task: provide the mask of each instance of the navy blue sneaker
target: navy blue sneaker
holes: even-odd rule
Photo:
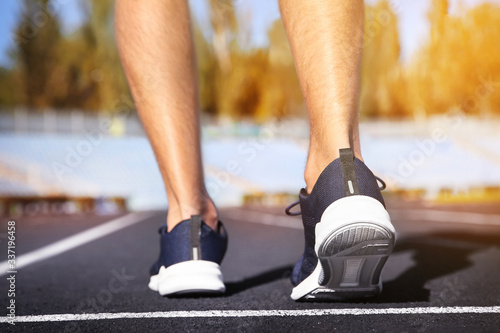
[[[321,174],[310,194],[304,189],[300,190],[299,201],[289,206],[285,211],[290,215],[302,215],[305,235],[305,251],[294,268],[291,277],[294,288],[290,297],[295,300],[342,300],[375,296],[382,291],[381,271],[395,244],[395,231],[385,207],[377,179],[361,160],[354,158],[352,149],[340,149],[340,157],[329,164]],[[301,210],[298,214],[289,211],[299,202]]]
[[[222,293],[226,291],[220,266],[227,248],[227,233],[221,222],[218,223],[218,230],[214,231],[202,221],[201,216],[192,216],[191,219],[182,221],[168,233],[166,224],[159,229],[160,236],[160,256],[150,269],[151,278],[148,287],[153,290],[159,292],[162,296],[166,295],[196,293]]]

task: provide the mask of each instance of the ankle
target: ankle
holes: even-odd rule
[[[308,157],[305,169],[304,175],[304,179],[306,183],[306,187],[307,193],[311,193],[311,192],[319,177],[326,167],[333,161],[339,157],[339,150],[345,147],[337,147],[339,148],[329,150],[325,149],[322,150],[318,149],[314,149],[311,147]],[[358,148],[353,148],[355,157],[363,161],[358,145]]]
[[[181,203],[169,203],[167,218],[167,230],[170,231],[179,223],[184,220],[190,219],[192,215],[201,215],[204,222],[212,229],[216,230],[218,223],[218,213],[216,208],[212,200],[208,196],[203,199],[201,203],[191,204],[185,202]]]
[[[304,181],[305,179],[307,193],[310,194],[319,177],[322,172],[326,167],[330,163],[339,156],[333,155],[330,159],[323,158],[311,157],[311,153],[308,158],[304,173]]]

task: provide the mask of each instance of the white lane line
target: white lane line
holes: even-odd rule
[[[332,309],[283,310],[223,310],[201,311],[181,311],[149,312],[135,313],[131,312],[113,313],[75,314],[31,315],[29,316],[16,316],[13,322],[45,322],[99,320],[116,319],[162,318],[187,318],[242,317],[280,317],[315,316],[326,316],[335,315],[339,316],[352,315],[356,316],[363,315],[408,315],[431,314],[500,314],[500,306],[481,307],[469,306],[464,307],[424,307],[402,308],[384,308],[380,309],[360,308]],[[0,323],[5,323],[12,320],[8,317],[0,317]]]
[[[131,225],[135,224],[155,215],[157,213],[149,212],[141,212],[137,213],[132,213],[110,221],[100,225],[68,237],[46,246],[16,257],[16,266],[14,270],[18,270],[31,264],[44,260],[62,253],[107,235]],[[11,270],[7,261],[0,262],[0,276],[6,275],[8,270]]]
[[[393,209],[388,212],[393,213],[400,219],[407,220],[420,220],[442,222],[459,223],[483,225],[487,225],[500,226],[500,215],[476,213],[464,212],[434,210],[424,209],[420,210],[414,209]]]

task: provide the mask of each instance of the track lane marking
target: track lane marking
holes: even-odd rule
[[[30,252],[20,255],[16,257],[16,265],[15,269],[10,269],[8,261],[4,261],[0,263],[0,276],[6,275],[8,270],[19,270],[29,265],[52,257],[105,236],[129,226],[145,220],[156,215],[158,213],[150,212],[141,212],[137,213],[132,213],[112,220],[95,227],[88,229]]]
[[[331,309],[284,310],[223,310],[201,311],[183,311],[149,312],[136,313],[132,312],[112,313],[76,314],[62,314],[42,315],[16,316],[14,322],[48,322],[71,321],[99,320],[120,319],[130,319],[171,318],[212,318],[216,317],[220,318],[229,317],[286,317],[309,316],[327,316],[334,315],[341,316],[352,315],[356,316],[365,315],[408,315],[431,314],[500,314],[500,306],[479,307],[471,306],[465,306],[463,307],[428,307],[394,308],[377,309],[361,308]],[[12,320],[7,317],[0,317],[0,323],[5,323]]]

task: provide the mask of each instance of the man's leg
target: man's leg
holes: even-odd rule
[[[176,0],[151,0],[147,1],[129,0],[118,0],[116,6],[116,30],[120,53],[127,78],[141,118],[156,156],[166,189],[169,203],[167,222],[169,231],[182,220],[189,219],[191,215],[202,215],[206,223],[214,229],[217,224],[217,212],[205,189],[201,158],[196,79],[196,69],[188,1]]]
[[[309,154],[305,172],[306,189],[300,191],[299,200],[305,235],[305,251],[295,266],[291,276],[294,287],[291,297],[296,300],[342,300],[350,298],[361,298],[378,295],[382,289],[380,273],[395,243],[395,231],[390,221],[376,178],[361,159],[358,129],[358,98],[364,9],[362,0],[280,0],[281,11],[290,42],[301,86],[309,113],[311,135]]]
[[[154,151],[163,177],[169,202],[167,224],[160,228],[160,254],[158,260],[151,266],[149,288],[163,296],[181,293],[220,293],[225,291],[220,265],[227,248],[227,235],[223,226],[217,220],[217,212],[205,189],[201,157],[196,80],[196,70],[189,11],[187,0],[118,0],[116,7],[116,28],[121,58],[136,105]]]
[[[351,147],[356,157],[361,158],[358,129],[358,105],[362,35],[364,16],[363,0],[317,0],[313,1],[293,0],[280,0],[281,13],[291,46],[299,79],[309,114],[311,136],[309,154],[305,174],[307,189],[310,193],[319,175],[331,161],[339,157],[339,149]]]

